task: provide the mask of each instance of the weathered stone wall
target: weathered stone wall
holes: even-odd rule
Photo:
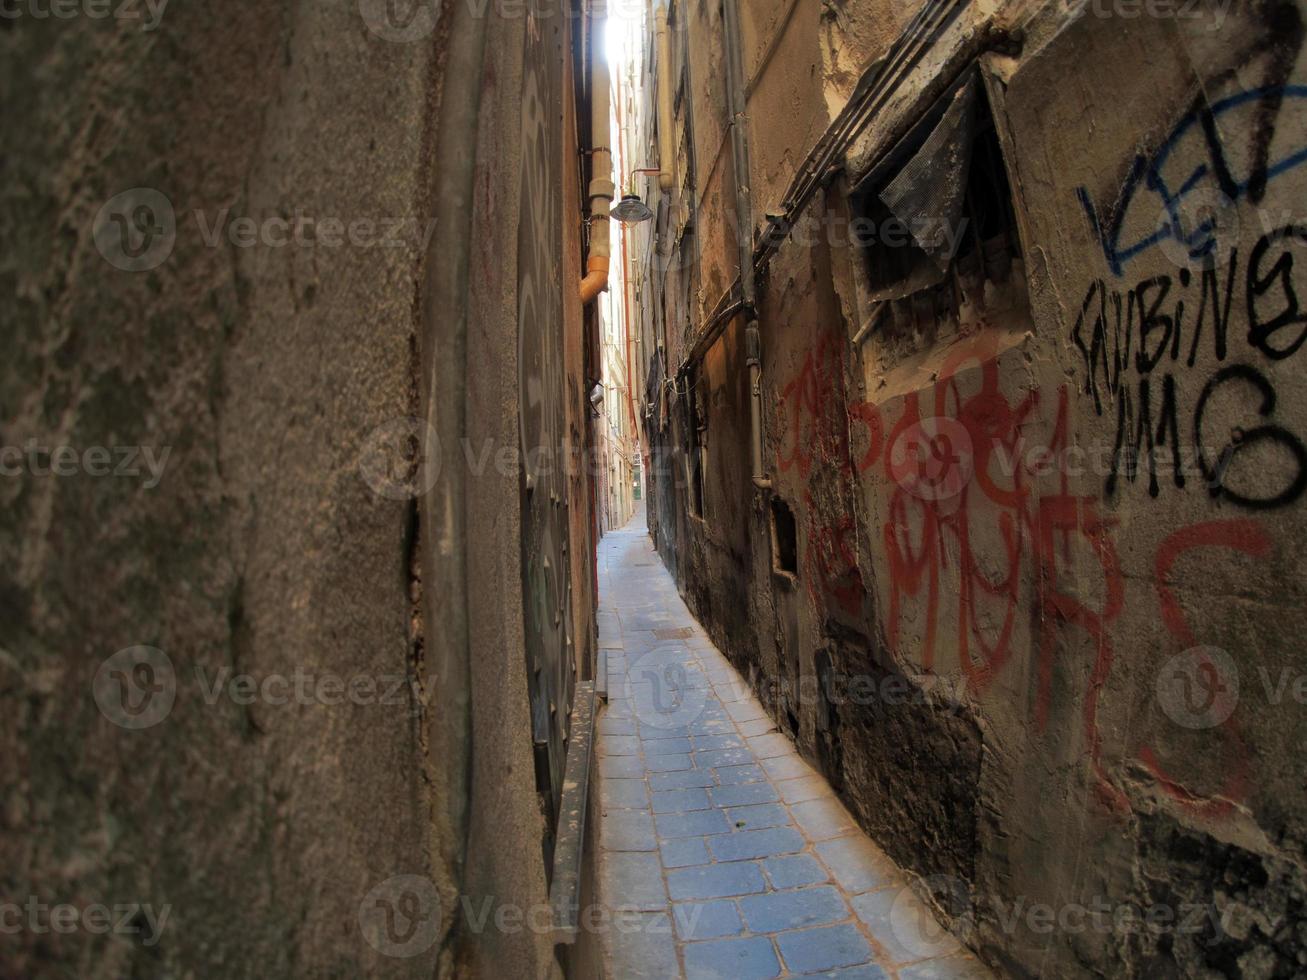
[[[796,516],[798,574],[778,573],[767,512],[746,483],[748,418],[734,325],[698,368],[706,414],[705,518],[662,540],[695,613],[760,689],[776,720],[836,785],[861,822],[898,861],[925,876],[961,936],[994,963],[1018,973],[1292,976],[1303,968],[1303,707],[1292,691],[1307,670],[1301,610],[1305,389],[1293,367],[1302,338],[1302,6],[1266,2],[1118,11],[1115,5],[974,4],[888,95],[841,176],[809,204],[807,238],[791,237],[770,261],[761,292],[767,456],[774,493]],[[1007,171],[1021,252],[1009,284],[967,304],[958,319],[884,325],[853,343],[869,316],[863,252],[848,244],[849,188],[933,102],[924,95],[945,62],[991,19],[1020,44],[979,60]],[[772,64],[817,64],[827,77],[808,87],[794,68],[751,92],[755,211],[779,210],[783,160],[800,161],[814,139],[810,120],[839,110],[859,69],[881,54],[914,12],[882,4],[824,4],[822,24],[799,2],[791,39],[821,31],[824,48],[782,39]],[[964,447],[957,484],[923,485],[912,454],[937,448],[941,432]],[[747,50],[768,50],[757,26],[777,19],[761,4],[746,29]],[[707,243],[729,217],[704,204],[698,234]],[[659,484],[685,510],[686,487]],[[1112,461],[1120,449],[1137,451],[1137,467]],[[1143,928],[1134,909],[1166,920]]]
[[[463,895],[478,914],[491,902],[491,924],[478,932],[464,920],[453,857],[465,851],[435,794],[453,761],[427,754],[427,727],[454,695],[424,668],[421,618],[440,623],[442,595],[422,594],[416,558],[435,538],[415,523],[412,495],[377,493],[407,474],[385,451],[415,432],[404,420],[423,414],[424,361],[437,341],[420,330],[445,30],[419,8],[410,41],[395,40],[378,3],[307,2],[168,5],[159,24],[87,17],[1,20],[4,167],[0,395],[0,445],[24,449],[0,481],[0,751],[0,894],[18,904],[149,905],[159,928],[109,935],[83,928],[61,935],[24,924],[0,949],[4,975],[215,975],[545,976],[555,967],[550,936],[493,927],[498,907],[538,908],[547,901],[544,844],[523,659],[519,473],[487,466],[470,484],[473,766]],[[494,18],[482,91],[483,132],[440,135],[480,145],[470,358],[471,446],[518,447],[517,266],[524,17]],[[45,455],[29,463],[28,444],[76,450],[67,476],[50,475]],[[593,632],[588,573],[577,578],[577,650]],[[142,644],[163,652],[137,667],[105,659]],[[555,259],[568,284],[579,279],[579,251]],[[274,686],[253,691],[222,686],[240,674]],[[115,447],[145,447],[122,476]],[[104,204],[132,187],[157,191],[108,207]],[[565,107],[553,105],[548,124],[562,127]],[[579,213],[573,185],[559,207]],[[359,465],[380,449],[382,470]]]

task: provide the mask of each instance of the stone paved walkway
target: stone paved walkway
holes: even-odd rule
[[[937,925],[908,888],[901,872],[854,824],[822,777],[805,764],[690,614],[650,544],[642,506],[625,529],[606,536],[600,547],[600,645],[607,660],[609,701],[599,720],[599,901],[615,914],[604,934],[606,977],[745,980],[798,976],[918,980],[989,976],[988,972]]]

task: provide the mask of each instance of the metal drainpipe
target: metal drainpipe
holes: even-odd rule
[[[724,27],[728,67],[726,79],[732,119],[733,154],[736,191],[736,214],[742,301],[742,312],[746,320],[746,357],[750,375],[753,485],[760,490],[768,490],[773,485],[764,473],[763,452],[761,377],[762,373],[761,338],[756,309],[756,286],[753,259],[753,225],[751,201],[751,174],[748,132],[746,83],[741,45],[742,33],[738,0],[724,0]]]
[[[445,700],[442,709],[431,714],[432,753],[445,766],[446,780],[436,799],[454,836],[446,856],[461,880],[467,856],[472,774],[471,646],[469,633],[466,505],[466,471],[460,453],[467,430],[467,345],[476,152],[488,18],[475,15],[471,4],[452,4],[449,44],[433,165],[433,234],[427,254],[422,328],[432,348],[427,424],[439,439],[441,449],[427,457],[427,466],[442,462],[442,478],[420,499],[421,525],[429,543],[427,602],[439,602],[438,630],[426,629],[432,674],[438,677]]]
[[[671,75],[672,65],[668,20],[667,0],[660,0],[656,13],[655,27],[657,67],[657,118],[660,174],[659,184],[662,194],[669,194],[674,186],[674,179],[672,170],[674,149],[672,130],[673,124],[673,100]]]
[[[592,145],[592,178],[589,189],[591,205],[590,234],[590,252],[586,275],[580,282],[581,303],[588,304],[608,289],[611,257],[611,219],[610,212],[616,191],[613,176],[610,123],[610,71],[604,46],[604,29],[607,23],[607,0],[589,0],[589,48],[591,80],[590,93],[592,113],[591,135]]]

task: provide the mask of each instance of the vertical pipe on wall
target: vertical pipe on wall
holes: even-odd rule
[[[659,185],[662,193],[667,194],[672,190],[673,184],[672,160],[674,155],[673,130],[673,97],[671,73],[672,69],[671,48],[668,23],[667,0],[660,0],[656,13],[657,69],[657,117],[659,156]]]
[[[590,0],[590,43],[589,48],[591,80],[590,90],[591,106],[592,177],[589,190],[591,204],[590,253],[586,275],[580,286],[582,303],[589,303],[607,288],[611,258],[610,210],[616,193],[613,175],[610,116],[610,72],[604,42],[607,15],[607,0]]]
[[[742,311],[746,324],[746,357],[750,375],[752,480],[757,489],[766,490],[772,486],[765,474],[763,454],[761,377],[762,373],[761,338],[756,310],[756,287],[753,257],[753,228],[746,82],[742,51],[742,30],[738,0],[724,0],[723,9],[727,67],[726,80],[730,104],[736,202],[737,240],[739,251]]]

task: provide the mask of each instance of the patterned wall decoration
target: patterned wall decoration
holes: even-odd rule
[[[545,842],[547,868],[550,864],[553,825],[560,803],[567,747],[567,731],[576,680],[570,574],[564,359],[562,126],[564,37],[560,18],[528,17],[522,104],[522,157],[518,254],[518,326],[520,435],[522,462],[522,561],[525,604],[525,647],[538,783],[550,824],[550,838]]]

